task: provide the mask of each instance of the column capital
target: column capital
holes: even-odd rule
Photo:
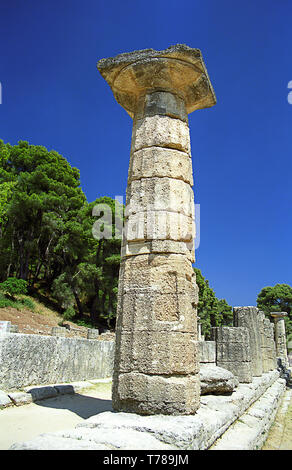
[[[97,63],[97,68],[112,90],[116,100],[133,119],[137,108],[139,98],[155,91],[166,91],[177,95],[184,100],[187,114],[196,110],[216,105],[216,97],[203,61],[201,51],[182,44],[178,44],[161,51],[149,49],[120,54],[114,57],[102,59]]]
[[[279,319],[283,318],[288,315],[287,312],[270,312],[270,316],[274,318],[275,319]]]

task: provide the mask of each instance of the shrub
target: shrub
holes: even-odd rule
[[[27,292],[27,281],[26,281],[22,279],[18,279],[14,277],[10,277],[5,281],[0,284],[0,290],[8,294],[13,300],[16,295],[26,294]]]
[[[73,307],[71,306],[69,307],[65,310],[65,311],[63,315],[64,320],[70,321],[75,315],[75,311]]]

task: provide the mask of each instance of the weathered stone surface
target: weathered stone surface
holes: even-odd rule
[[[11,326],[11,322],[9,321],[0,321],[0,335],[3,334],[9,333],[10,331]]]
[[[148,288],[159,293],[189,293],[193,295],[196,290],[196,277],[191,264],[184,256],[177,254],[159,254],[155,255],[134,256],[121,262],[120,275],[119,279],[122,283],[123,293]]]
[[[67,331],[65,327],[62,327],[58,326],[56,327],[52,327],[51,334],[52,336],[65,337],[67,336]]]
[[[193,241],[187,242],[178,241],[170,240],[152,240],[147,242],[143,241],[129,241],[125,242],[122,246],[121,252],[121,256],[124,258],[129,256],[133,256],[145,254],[182,254],[186,256],[189,261],[194,262],[194,245]]]
[[[121,373],[136,371],[146,374],[169,375],[174,375],[183,374],[185,375],[198,373],[198,365],[194,358],[198,358],[197,344],[192,333],[185,333],[178,331],[144,331],[146,330],[125,331],[122,329],[117,335],[117,342],[116,346],[119,352],[117,368]]]
[[[260,442],[262,430],[264,434],[272,420],[274,411],[286,387],[284,380],[280,379],[278,371],[272,371],[260,377],[254,377],[252,383],[247,385],[241,383],[230,396],[222,395],[207,395],[201,396],[201,406],[195,415],[185,416],[143,416],[133,413],[121,413],[106,412],[93,416],[77,425],[76,429],[44,434],[28,442],[14,444],[10,450],[29,449],[33,450],[84,449],[159,449],[173,449],[202,450],[209,449],[227,431],[233,429],[232,423],[239,423],[246,418],[243,414],[247,411],[250,416],[257,416],[259,421],[265,421],[264,426],[258,426],[257,422],[253,421],[253,445],[249,442],[250,448],[255,449]],[[241,439],[243,433],[235,434],[237,448],[246,448],[246,441]],[[149,441],[149,436],[156,440]],[[257,407],[258,401],[261,406]]]
[[[279,379],[245,412],[223,435],[211,448],[210,450],[260,450],[264,443],[271,425],[273,422],[283,394],[285,386],[282,379]]]
[[[236,342],[231,343],[225,342],[223,343],[217,343],[217,360],[221,362],[250,362],[251,359],[249,347],[244,347],[242,343]]]
[[[192,161],[188,154],[184,152],[169,148],[151,147],[137,151],[132,154],[129,170],[129,182],[143,178],[152,178],[165,177],[183,181],[192,186],[193,182]]]
[[[116,324],[117,329],[121,328],[131,333],[133,324],[135,325],[135,331],[158,332],[170,332],[193,333],[196,326],[196,318],[193,313],[194,307],[192,300],[196,300],[190,298],[190,293],[163,293],[154,291],[145,288],[144,290],[138,289],[136,291],[132,289],[125,293],[119,303],[117,312],[124,312],[124,314],[118,316]]]
[[[25,389],[26,393],[31,395],[33,401],[43,400],[43,399],[55,397],[58,395],[58,391],[54,387],[50,386],[44,386],[42,387],[35,387],[33,388],[29,387]]]
[[[216,365],[216,345],[215,341],[201,341],[199,337],[198,336],[199,360],[200,364],[209,363]]]
[[[162,414],[175,415],[184,414],[186,415],[195,413],[199,406],[200,388],[199,378],[198,374],[194,375],[180,375],[176,376],[150,375],[134,372],[129,373],[120,373],[113,377],[113,408],[131,412],[135,409],[137,413],[146,415],[153,414]]]
[[[263,373],[262,358],[262,353],[260,328],[259,324],[261,320],[258,314],[259,310],[257,307],[248,306],[244,307],[234,307],[233,311],[234,319],[234,326],[239,327],[247,327],[249,331],[249,336],[251,356],[251,372],[253,376],[259,376]]]
[[[21,405],[32,403],[33,399],[31,394],[24,392],[9,392],[9,396],[13,403],[14,404],[18,406]]]
[[[97,339],[99,336],[99,331],[98,329],[90,328],[87,331],[87,339]]]
[[[264,341],[265,349],[265,353],[266,367],[268,370],[272,370],[277,367],[276,352],[276,348],[274,338],[274,326],[270,321],[268,318],[264,318],[263,325],[264,323],[264,335],[265,339]]]
[[[69,338],[39,335],[22,334],[18,333],[0,336],[0,388],[7,391],[18,390],[28,386],[55,383],[59,383],[108,377],[112,376],[114,347],[114,341],[91,341],[79,338]]]
[[[245,362],[231,361],[221,361],[217,360],[216,364],[218,365],[216,366],[222,367],[228,370],[234,374],[238,379],[240,383],[250,383],[252,382],[252,378],[250,365],[250,361]]]
[[[275,337],[276,355],[281,358],[282,362],[285,367],[289,367],[287,351],[286,340],[285,322],[283,318],[287,316],[287,312],[271,312],[270,314],[274,321],[274,333]]]
[[[112,449],[112,447],[101,444],[97,444],[91,441],[84,440],[66,437],[62,437],[61,435],[49,434],[41,434],[36,438],[26,442],[13,444],[9,450],[103,450]]]
[[[4,391],[0,390],[0,410],[1,408],[2,407],[6,407],[12,405],[13,403],[9,397]]]
[[[136,241],[151,241],[168,240],[189,243],[193,242],[195,234],[195,224],[193,218],[182,213],[161,210],[149,210],[129,215],[125,221],[124,233],[127,240],[131,242]]]
[[[238,379],[228,370],[217,366],[212,364],[200,364],[200,373],[201,395],[212,394],[219,394],[232,393],[239,383]]]
[[[190,154],[191,150],[189,130],[188,125],[183,121],[165,116],[156,115],[152,117],[148,117],[134,122],[133,129],[131,152],[135,152],[141,149],[144,149],[148,147],[163,147],[169,149],[175,149]]]
[[[249,339],[249,330],[245,327],[217,327],[211,329],[212,339],[216,341],[216,362],[217,366],[227,369],[235,375],[241,383],[249,383],[252,381],[251,366],[251,355]]]
[[[154,177],[152,178],[143,178],[133,181],[128,185],[126,205],[127,205],[126,214],[128,217],[139,212],[161,211],[172,212],[176,212],[192,218],[194,217],[194,196],[193,191],[190,185],[181,180],[165,177]]]
[[[116,99],[134,119],[125,213],[126,222],[123,236],[118,298],[115,365],[113,384],[113,409],[148,414],[190,414],[195,412],[199,405],[199,390],[196,312],[198,294],[192,264],[194,257],[194,198],[191,186],[193,182],[190,154],[190,139],[187,114],[197,109],[215,104],[215,97],[207,76],[200,52],[183,45],[177,45],[164,51],[144,50],[101,60],[98,64],[98,69],[110,86]]]
[[[183,44],[178,44],[161,51],[149,49],[120,54],[112,58],[101,59],[96,66],[110,86],[118,103],[133,117],[137,109],[139,98],[151,90],[168,91],[177,90],[177,94],[183,98],[188,113],[192,112],[197,109],[213,106],[216,102],[216,98],[205,67],[200,50],[191,48]]]
[[[165,91],[154,91],[152,92],[145,95],[147,96],[141,96],[138,101],[137,106],[135,113],[135,119],[141,119],[147,117],[158,115],[163,115],[179,119],[188,123],[188,118],[183,98],[176,94]]]
[[[259,331],[261,348],[262,362],[262,367],[263,373],[268,372],[270,369],[267,361],[266,352],[266,347],[267,347],[266,343],[266,339],[264,331],[264,322],[265,316],[264,312],[259,310],[258,313],[258,317]]]

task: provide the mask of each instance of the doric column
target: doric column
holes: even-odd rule
[[[244,307],[234,307],[233,312],[234,322],[234,326],[241,327],[247,327],[249,331],[250,348],[251,356],[251,370],[252,376],[261,376],[263,372],[262,359],[262,341],[260,329],[260,325],[261,319],[258,314],[259,311],[257,307],[249,306]]]
[[[192,414],[198,409],[200,398],[199,361],[197,347],[196,307],[198,300],[198,291],[192,264],[194,260],[194,212],[192,164],[190,149],[190,140],[187,114],[195,110],[215,105],[215,97],[199,50],[178,44],[163,51],[145,50],[122,54],[112,58],[99,60],[98,69],[110,86],[117,100],[133,119],[132,141],[126,198],[126,221],[122,244],[117,313],[115,359],[113,381],[113,408],[118,411],[133,412],[144,414]]]
[[[233,373],[238,379],[240,383],[248,383],[252,382],[251,359],[250,340],[249,329],[246,327],[211,327],[211,335],[216,345],[216,365],[226,369]]]
[[[270,314],[274,321],[274,332],[276,351],[276,355],[282,359],[282,362],[285,367],[289,367],[288,360],[286,341],[285,322],[284,318],[288,314],[285,312],[271,312]]]
[[[262,310],[258,312],[259,322],[259,330],[261,337],[262,364],[263,372],[264,373],[269,372],[270,370],[270,361],[269,357],[270,353],[269,354],[270,347],[267,333],[266,332],[267,327],[266,326],[265,322],[266,320],[270,320],[266,319],[265,314]]]

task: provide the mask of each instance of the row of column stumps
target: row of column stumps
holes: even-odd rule
[[[133,119],[132,139],[126,198],[126,222],[122,245],[116,328],[116,338],[112,401],[114,410],[144,414],[193,414],[199,408],[200,399],[199,361],[197,347],[197,326],[196,309],[198,301],[198,290],[192,264],[194,260],[194,206],[192,165],[187,114],[195,110],[213,106],[216,101],[200,51],[184,45],[175,45],[161,52],[150,49],[121,54],[113,58],[100,60],[96,66],[111,88],[116,99]]]
[[[233,326],[228,326],[215,327],[211,329],[212,340],[216,342],[216,365],[228,369],[243,383],[250,383],[254,377],[258,377],[267,372],[276,369],[278,365],[277,359],[280,358],[284,367],[289,367],[286,343],[286,339],[284,318],[287,314],[284,312],[273,312],[269,315],[274,319],[274,323],[261,311],[256,307],[249,306],[247,307],[234,307],[233,312]]]

